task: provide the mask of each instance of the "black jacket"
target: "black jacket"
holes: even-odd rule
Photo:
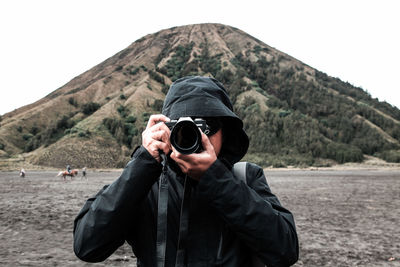
[[[188,179],[191,188],[189,222],[186,249],[187,265],[191,267],[212,266],[244,267],[250,266],[251,254],[255,253],[268,266],[289,266],[298,260],[298,242],[293,215],[281,205],[276,197],[271,192],[261,168],[253,164],[247,164],[247,184],[232,174],[231,166],[243,156],[247,149],[248,140],[242,129],[242,123],[231,110],[231,105],[226,111],[221,105],[227,106],[222,92],[213,92],[220,90],[224,91],[223,87],[214,80],[200,77],[192,77],[189,86],[195,85],[195,90],[203,86],[202,90],[198,91],[197,99],[204,95],[212,102],[211,106],[220,105],[212,113],[226,118],[232,130],[236,130],[235,136],[225,129],[224,142],[219,158],[206,172],[198,182]],[[76,218],[74,224],[74,252],[81,260],[92,262],[103,261],[127,240],[138,260],[138,266],[156,266],[157,211],[158,191],[158,182],[162,167],[147,151],[144,147],[139,147],[119,178],[112,184],[103,188],[96,196],[88,200]],[[169,167],[167,171],[169,193],[167,227],[166,266],[174,266],[177,248],[184,176],[181,172]],[[182,81],[178,80],[171,88],[166,99],[163,113],[172,118],[183,116],[206,116],[211,114],[191,114],[193,105],[185,105],[193,98],[189,97],[183,106],[175,103],[176,110],[167,104],[186,97],[174,97],[185,92],[186,85],[182,87]],[[203,93],[209,89],[213,94]],[[218,88],[210,89],[215,84]]]

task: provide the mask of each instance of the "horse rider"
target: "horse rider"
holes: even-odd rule
[[[68,173],[71,173],[71,168],[69,164],[67,164],[66,168]]]

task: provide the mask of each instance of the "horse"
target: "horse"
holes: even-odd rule
[[[57,176],[58,177],[62,176],[64,180],[66,180],[66,176],[70,176],[71,177],[71,181],[73,177],[77,175],[78,175],[78,171],[77,169],[73,169],[69,174],[68,171],[60,171]]]

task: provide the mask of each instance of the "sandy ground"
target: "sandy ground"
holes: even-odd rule
[[[284,206],[294,213],[300,242],[300,261],[294,266],[400,266],[400,171],[387,169],[377,170],[361,169],[363,170],[347,169],[339,170],[266,170],[268,181],[273,192],[277,194]],[[79,177],[65,182],[56,176],[56,171],[27,171],[27,178],[19,178],[17,172],[0,172],[0,266],[136,266],[136,261],[127,245],[122,246],[105,262],[93,265],[83,262],[76,258],[72,250],[72,235],[73,221],[87,198],[98,191],[103,185],[111,182],[119,176],[120,171],[88,172],[88,181]]]

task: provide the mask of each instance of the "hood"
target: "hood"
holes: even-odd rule
[[[220,82],[213,78],[207,77],[191,76],[176,80],[171,86],[165,98],[162,113],[171,119],[178,119],[181,117],[220,117],[223,123],[223,136],[224,136],[222,148],[219,157],[224,159],[232,165],[241,160],[246,153],[249,145],[249,140],[247,135],[243,129],[243,122],[233,111],[233,107],[226,90]]]

